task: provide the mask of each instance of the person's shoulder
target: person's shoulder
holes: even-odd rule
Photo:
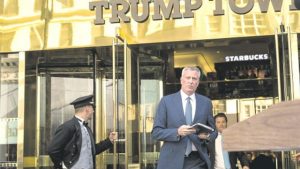
[[[165,96],[163,97],[173,97],[180,96],[180,92],[175,92],[177,93],[172,93]]]
[[[175,92],[177,93],[173,93],[163,96],[162,99],[167,99],[165,100],[172,99],[178,97],[180,97],[180,92]]]
[[[79,120],[74,117],[65,122],[67,124],[74,124]]]
[[[69,120],[64,122],[64,123],[59,126],[61,128],[75,129],[78,124],[79,126],[79,123],[78,123],[76,118],[74,117],[70,119]]]

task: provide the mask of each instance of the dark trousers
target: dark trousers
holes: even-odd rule
[[[201,159],[199,153],[195,151],[196,152],[192,151],[194,152],[191,152],[189,156],[185,157],[184,162],[184,164],[183,169],[207,169],[205,162]]]

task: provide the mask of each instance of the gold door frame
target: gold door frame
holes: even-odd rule
[[[299,99],[300,97],[300,92],[299,75],[300,71],[299,70],[299,55],[298,50],[299,52],[298,45],[298,40],[297,33],[291,33],[291,30],[289,26],[288,28],[288,45],[290,55],[289,56],[289,63],[290,67],[289,67],[291,74],[291,85],[292,91],[291,96],[292,94],[292,100]]]
[[[117,130],[117,125],[118,121],[117,116],[118,112],[118,103],[117,99],[119,94],[118,91],[118,86],[116,74],[118,73],[117,69],[118,55],[118,51],[116,50],[116,46],[123,45],[123,60],[124,66],[123,64],[124,84],[124,111],[125,117],[124,121],[125,137],[125,166],[128,166],[128,139],[127,141],[128,135],[127,123],[128,117],[127,118],[128,112],[128,83],[128,71],[128,64],[131,64],[128,62],[128,58],[127,54],[128,50],[127,43],[126,39],[121,37],[119,33],[116,33],[115,38],[113,38],[112,52],[113,56],[112,58],[113,64],[113,116],[113,120],[114,118],[113,124],[113,128],[116,132]],[[113,169],[117,169],[117,156],[116,143],[114,143],[113,158]]]
[[[18,123],[17,146],[17,168],[23,168],[24,159],[23,155],[24,149],[24,126],[25,120],[24,122],[25,103],[25,99],[24,101],[25,95],[25,52],[19,52],[19,56],[18,79]]]
[[[299,72],[299,68],[298,47],[298,42],[297,33],[291,33],[291,31],[289,27],[287,27],[287,32],[282,32],[280,33],[277,29],[275,32],[275,41],[276,55],[276,59],[277,65],[276,63],[277,74],[278,92],[279,102],[281,102],[283,97],[286,98],[288,93],[287,89],[285,87],[284,95],[286,96],[282,96],[281,88],[282,86],[281,84],[282,80],[286,86],[288,82],[291,84],[290,96],[289,100],[299,99],[300,97]],[[287,68],[290,73],[290,77],[289,81],[286,78],[286,70],[283,72],[280,71],[280,65],[285,63],[281,63],[280,59],[279,42],[278,36],[280,36],[281,35],[287,35],[288,59],[288,68]],[[281,77],[281,73],[283,73],[283,80]]]

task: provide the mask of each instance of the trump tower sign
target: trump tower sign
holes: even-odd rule
[[[109,23],[120,23],[121,19],[125,23],[129,23],[132,19],[137,22],[141,23],[146,21],[150,16],[150,5],[152,5],[154,9],[152,14],[152,20],[160,20],[164,19],[169,20],[169,19],[194,18],[194,12],[202,7],[203,1],[201,0],[183,0],[182,3],[178,0],[169,0],[167,3],[162,0],[112,0],[108,1],[93,1],[89,3],[89,10],[96,10],[96,18],[94,23],[97,25],[102,25],[106,23],[103,17],[104,10],[111,10],[111,16],[109,19]],[[248,0],[242,7],[236,4],[236,0],[228,0],[229,6],[232,11],[237,14],[241,15],[249,13],[253,8],[256,0]],[[282,8],[283,0],[257,0],[261,12],[266,14],[271,3],[275,12],[280,12]],[[208,0],[215,3],[215,9],[212,11],[214,16],[221,15],[225,14],[223,7],[224,0]],[[289,10],[298,10],[300,5],[300,0],[290,0]],[[180,10],[183,2],[184,8],[184,12]],[[131,17],[127,15],[130,11]],[[141,11],[138,10],[141,8]]]

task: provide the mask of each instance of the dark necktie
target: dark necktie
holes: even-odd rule
[[[77,118],[80,123],[81,121],[86,128],[88,126],[88,122],[84,121],[82,121],[82,120]]]
[[[189,97],[187,97],[186,107],[185,112],[186,121],[187,125],[190,125],[192,122],[192,110],[191,101],[190,103],[191,98]],[[187,156],[191,153],[192,149],[192,144],[190,140],[191,139],[188,139],[187,144],[187,146],[185,154]]]
[[[88,126],[88,122],[84,121],[83,120],[83,125],[87,127]]]

